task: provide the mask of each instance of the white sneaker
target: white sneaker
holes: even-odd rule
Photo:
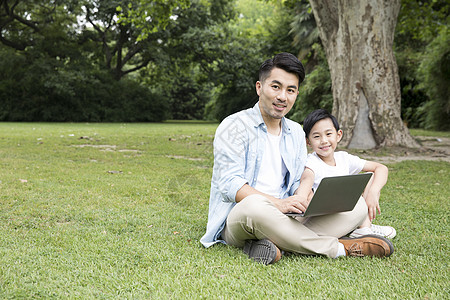
[[[365,235],[376,235],[391,239],[395,237],[396,235],[396,231],[393,227],[389,226],[384,226],[376,225],[372,224],[370,228],[369,227],[359,228],[353,231],[349,236],[349,237],[354,238],[359,238]]]
[[[389,226],[384,226],[371,224],[371,226],[370,228],[374,234],[383,236],[390,239],[394,238],[396,235],[396,231],[393,227]]]
[[[358,228],[352,232],[349,236],[351,238],[359,238],[365,235],[370,235],[374,234],[370,228],[368,227],[364,227],[362,228]]]

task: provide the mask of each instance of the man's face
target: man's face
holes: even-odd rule
[[[258,81],[256,84],[256,89],[260,102],[259,104],[262,115],[264,119],[280,119],[286,115],[291,109],[294,104],[298,94],[298,86],[299,78],[295,74],[286,72],[282,69],[274,68],[266,79],[262,82]]]

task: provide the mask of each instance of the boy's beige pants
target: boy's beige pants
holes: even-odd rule
[[[352,211],[313,217],[289,217],[285,215],[274,206],[270,200],[263,196],[254,194],[247,197],[237,204],[233,208],[228,216],[225,228],[222,233],[222,238],[230,245],[242,248],[248,239],[262,239],[266,238],[270,240],[281,249],[285,251],[302,254],[316,254],[325,255],[332,258],[336,257],[338,249],[338,238],[344,236],[358,227],[365,219],[368,213],[368,209],[364,199],[361,197]]]

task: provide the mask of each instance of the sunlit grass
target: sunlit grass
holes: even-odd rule
[[[410,129],[410,133],[414,136],[421,136],[440,137],[445,137],[449,138],[450,136],[450,131],[434,131],[419,129]]]
[[[389,259],[343,259],[333,260],[321,257],[295,256],[285,257],[277,264],[265,267],[252,262],[238,249],[221,245],[206,250],[198,243],[206,228],[212,160],[212,141],[217,123],[117,124],[84,124],[0,123],[0,298],[109,298],[156,299],[176,298],[249,299],[257,298],[381,299],[385,298],[412,299],[446,299],[449,293],[448,225],[450,164],[443,162],[410,161],[389,165],[390,177],[381,197],[383,214],[377,218],[376,223],[393,225],[399,236],[394,239],[395,253]]]

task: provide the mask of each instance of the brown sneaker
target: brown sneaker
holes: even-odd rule
[[[274,243],[267,239],[260,240],[247,240],[243,249],[243,252],[247,254],[249,258],[255,261],[266,265],[275,263],[281,259],[281,251],[276,247]]]
[[[345,237],[338,239],[344,246],[347,256],[358,256],[360,257],[365,256],[388,257],[394,252],[394,248],[392,242],[386,238],[380,236],[374,235],[367,235],[357,238],[353,238]]]

